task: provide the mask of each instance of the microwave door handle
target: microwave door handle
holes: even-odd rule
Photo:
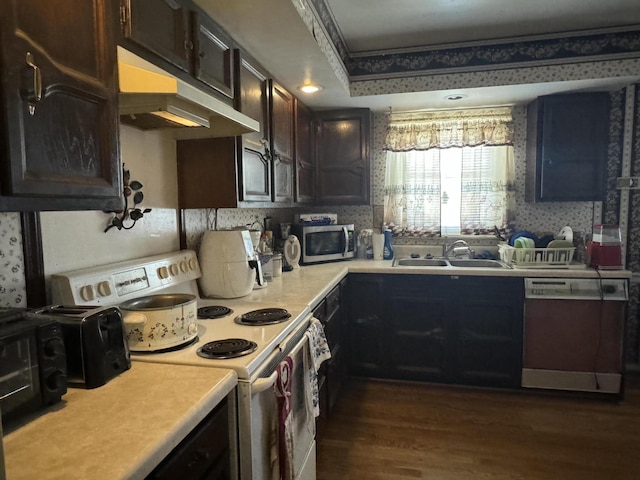
[[[348,230],[346,226],[342,226],[343,238],[343,242],[344,246],[342,254],[345,257],[348,252]]]

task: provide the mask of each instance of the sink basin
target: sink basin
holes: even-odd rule
[[[395,258],[392,265],[394,267],[410,267],[446,267],[469,268],[510,268],[509,266],[498,260],[483,259],[456,259],[434,258]]]
[[[447,261],[443,259],[437,259],[415,258],[398,258],[393,261],[393,266],[410,266],[433,267],[444,267],[449,265]]]
[[[505,264],[501,262],[496,260],[484,259],[451,259],[447,261],[449,261],[450,265],[454,267],[474,268],[508,268]]]

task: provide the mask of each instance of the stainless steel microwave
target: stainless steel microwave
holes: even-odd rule
[[[309,264],[350,259],[355,257],[355,232],[353,224],[343,225],[329,224],[331,225],[319,225],[309,226],[301,225],[292,227],[292,232],[299,240],[301,247],[301,264]]]

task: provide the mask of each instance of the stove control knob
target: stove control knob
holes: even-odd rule
[[[603,285],[602,289],[603,293],[608,294],[615,294],[617,290],[616,286],[614,285],[609,284],[607,285]]]
[[[102,281],[98,283],[97,290],[99,295],[103,297],[107,297],[111,295],[112,294],[112,290],[110,285],[108,281]]]
[[[189,260],[188,264],[189,270],[194,271],[196,270],[197,266],[197,262],[193,258]]]
[[[95,290],[93,286],[91,285],[85,285],[80,288],[80,295],[83,300],[88,301],[93,301],[95,298]]]
[[[188,271],[189,270],[187,261],[181,261],[180,264],[180,269],[182,272],[183,273],[187,273]]]
[[[194,323],[192,323],[188,325],[188,334],[191,335],[195,334],[197,331],[197,325]]]
[[[169,266],[169,271],[171,274],[171,275],[175,276],[179,274],[179,269],[178,264],[174,263]]]
[[[165,279],[169,277],[169,270],[167,266],[163,266],[158,269],[158,275],[160,279]]]

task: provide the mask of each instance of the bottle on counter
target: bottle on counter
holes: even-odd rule
[[[391,242],[392,235],[392,231],[387,228],[384,232],[384,236],[383,259],[385,260],[389,260],[393,259],[394,251]]]
[[[359,234],[358,239],[358,243],[357,254],[358,258],[373,259],[373,245],[372,241],[373,231],[372,229],[362,229]]]

